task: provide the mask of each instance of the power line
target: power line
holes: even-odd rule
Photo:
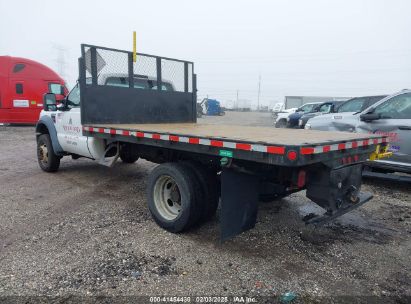
[[[258,90],[257,105],[257,110],[259,110],[260,106],[260,97],[261,81],[261,74],[259,74]]]

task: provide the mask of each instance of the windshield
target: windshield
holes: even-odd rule
[[[166,83],[164,82],[163,81],[161,90],[166,91],[173,91],[173,88],[171,84],[170,83]],[[151,89],[156,90],[157,90],[157,86],[156,82],[150,81],[149,82],[151,85]],[[155,82],[155,86],[154,84]]]
[[[108,77],[105,84],[109,86],[125,87],[129,87],[129,84],[128,77]],[[145,79],[134,78],[134,88],[143,89],[147,89],[149,88],[148,81]]]
[[[308,113],[312,111],[313,109],[317,104],[306,104],[304,105],[297,110],[297,112],[301,112]]]
[[[58,83],[49,83],[49,93],[55,94],[56,95],[60,95],[63,91],[64,93],[64,86]]]
[[[344,103],[338,108],[337,112],[360,112],[364,110],[374,104],[378,101],[386,97],[386,95],[382,95],[380,96],[360,97],[351,99]]]
[[[357,112],[361,111],[366,101],[366,98],[354,98],[341,105],[338,109],[338,113],[345,112]]]
[[[320,107],[319,112],[326,113],[330,112],[332,105],[333,104],[325,104]]]
[[[402,94],[394,97],[388,100],[380,105],[375,109],[375,113],[380,114],[380,118],[385,119],[411,119],[411,92],[406,94]]]
[[[141,89],[150,89],[154,90],[157,89],[157,85],[156,81],[153,81],[148,79],[142,78],[136,78],[135,76],[134,81],[134,88]],[[106,79],[106,81],[105,85],[111,86],[124,87],[129,87],[129,84],[128,77],[120,77],[116,76],[118,77],[110,77]],[[173,88],[171,84],[163,81],[162,86],[162,90],[165,91],[173,91]]]

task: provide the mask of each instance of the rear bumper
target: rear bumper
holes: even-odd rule
[[[317,215],[313,216],[307,216],[305,220],[306,225],[307,224],[316,224],[321,225],[333,220],[338,217],[341,216],[346,213],[361,206],[367,202],[372,199],[373,195],[371,193],[365,192],[360,192],[357,197],[358,199],[355,203],[347,204],[347,205],[343,207],[338,209],[339,210],[332,214],[326,213],[321,216]]]

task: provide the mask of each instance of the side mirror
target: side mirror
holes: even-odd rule
[[[50,93],[46,93],[43,97],[43,109],[46,111],[56,111],[57,109],[57,103],[55,94]]]
[[[65,88],[62,84],[60,87],[60,95],[63,95],[64,97],[65,93]]]
[[[366,121],[371,121],[380,119],[380,114],[376,113],[368,113],[360,115],[360,120],[363,121],[368,122]]]

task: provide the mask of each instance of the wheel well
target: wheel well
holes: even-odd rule
[[[37,137],[43,134],[49,134],[49,131],[46,125],[41,123],[36,126],[36,131]]]

